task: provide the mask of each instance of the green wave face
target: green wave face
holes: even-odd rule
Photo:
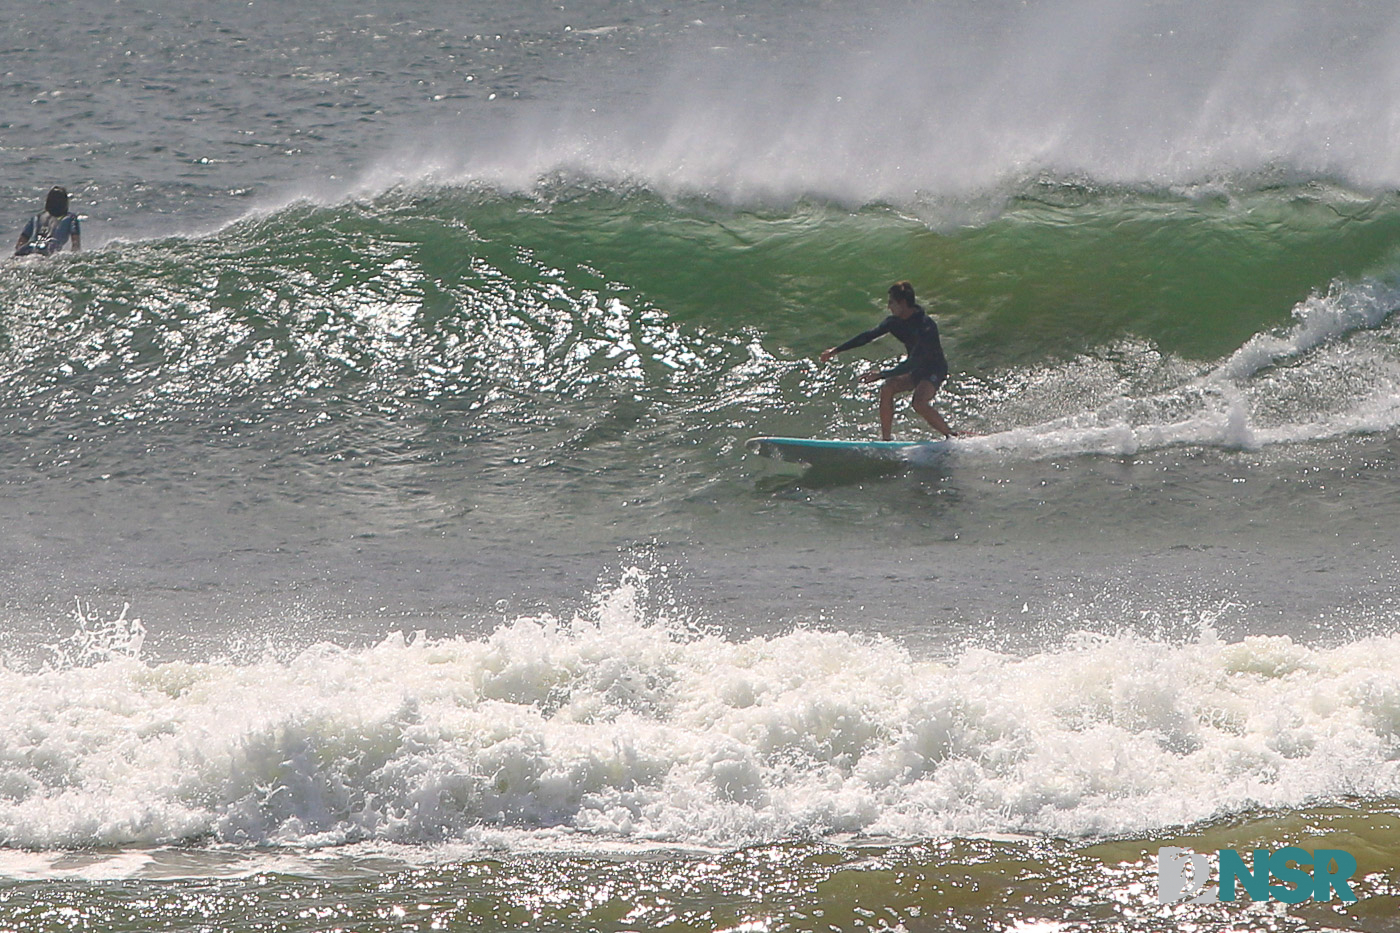
[[[806,202],[750,210],[596,186],[559,187],[527,197],[460,188],[400,190],[363,202],[295,206],[200,237],[120,244],[50,263],[11,263],[0,274],[3,412],[22,444],[21,468],[102,473],[167,467],[140,460],[155,443],[180,451],[249,448],[313,473],[359,457],[506,483],[523,469],[576,508],[612,488],[647,490],[654,506],[699,494],[716,476],[747,482],[731,458],[749,434],[869,435],[875,420],[872,396],[853,378],[871,362],[900,356],[889,340],[824,367],[814,361],[822,349],[878,322],[889,282],[908,277],[939,322],[954,373],[940,403],[959,424],[985,432],[1119,425],[1131,439],[1095,437],[1059,453],[1116,451],[1167,442],[1241,443],[1236,429],[1182,430],[1181,425],[1232,417],[1221,391],[1196,385],[1206,374],[1239,371],[1249,415],[1279,437],[1319,416],[1341,418],[1385,392],[1377,374],[1397,344],[1387,328],[1400,200],[1316,185],[1190,197],[1045,184],[1024,191],[973,223],[967,206],[923,205],[924,219],[889,207]],[[1326,378],[1313,394],[1319,352],[1353,344],[1369,363],[1355,378]],[[1286,384],[1255,377],[1260,366],[1282,367]],[[576,476],[603,484],[576,496]]]
[[[200,238],[118,245],[64,264],[11,266],[0,280],[12,386],[64,385],[63,360],[115,390],[159,382],[166,405],[182,397],[179,376],[207,393],[217,384],[236,397],[257,385],[295,394],[315,383],[351,386],[369,378],[406,380],[410,396],[534,385],[571,393],[625,370],[632,354],[593,351],[625,347],[619,327],[654,351],[640,354],[642,370],[685,372],[697,399],[711,393],[734,359],[700,363],[757,339],[774,357],[807,357],[879,318],[887,283],[907,277],[940,322],[956,370],[983,376],[1140,339],[1165,352],[1204,362],[1221,359],[1256,334],[1284,325],[1295,306],[1331,283],[1388,273],[1400,233],[1400,201],[1317,187],[1270,189],[1227,198],[1150,196],[1046,184],[1015,198],[983,222],[952,225],[931,206],[927,222],[889,208],[806,203],[760,211],[737,210],[706,202],[669,202],[643,191],[577,190],[524,199],[453,189],[385,196],[369,202],[326,207],[298,206]]]

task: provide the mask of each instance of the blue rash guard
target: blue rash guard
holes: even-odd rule
[[[879,374],[882,379],[908,374],[912,376],[915,384],[926,379],[938,387],[946,379],[948,367],[939,337],[937,325],[921,306],[915,305],[915,312],[906,319],[891,314],[875,328],[860,334],[835,348],[838,353],[865,345],[888,333],[896,336],[905,346],[908,356],[903,362]]]
[[[46,211],[31,218],[22,231],[21,238],[25,243],[15,253],[20,256],[34,254],[48,255],[60,251],[73,235],[80,235],[79,220],[76,214],[70,212],[60,217],[55,217]]]

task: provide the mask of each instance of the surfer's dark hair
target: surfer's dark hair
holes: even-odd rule
[[[908,306],[912,307],[916,304],[914,288],[910,282],[906,281],[900,281],[889,287],[889,296]]]
[[[69,195],[62,186],[54,186],[47,194],[45,205],[46,212],[52,216],[62,217],[69,213]]]

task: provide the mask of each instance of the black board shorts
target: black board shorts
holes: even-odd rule
[[[942,366],[932,363],[921,363],[910,370],[909,375],[915,387],[921,381],[927,380],[932,383],[935,389],[939,389],[947,377],[948,373],[946,366]]]

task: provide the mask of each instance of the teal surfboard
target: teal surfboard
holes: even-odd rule
[[[952,447],[950,441],[887,441],[826,439],[779,437],[753,437],[746,442],[746,446],[751,452],[781,460],[815,464],[846,460],[870,459],[919,462],[938,457]]]

